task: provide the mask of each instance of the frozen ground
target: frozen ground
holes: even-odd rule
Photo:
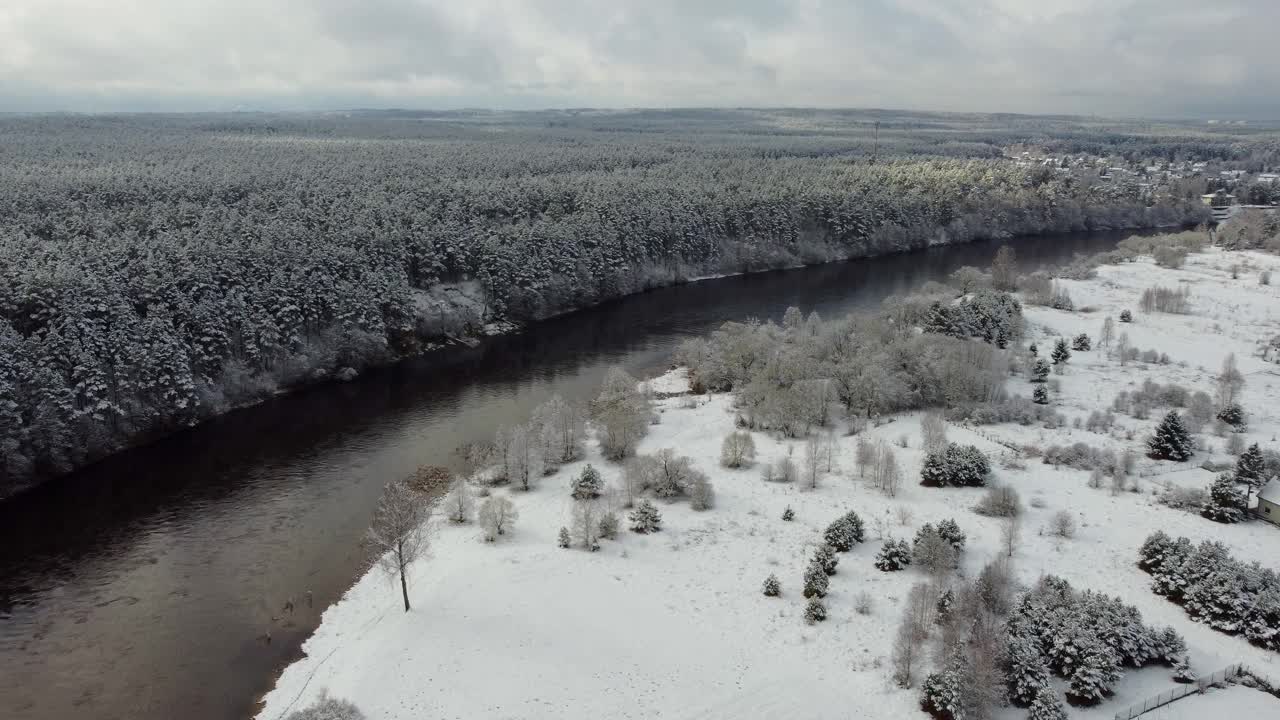
[[[259,717],[276,720],[326,691],[357,703],[371,720],[438,718],[920,718],[917,689],[900,690],[889,681],[888,656],[904,598],[919,572],[881,573],[871,565],[883,535],[910,538],[921,524],[954,517],[970,537],[964,569],[971,574],[999,550],[999,523],[971,512],[981,490],[924,488],[917,485],[921,454],[918,415],[905,415],[867,432],[909,447],[897,450],[906,483],[894,499],[859,481],[852,465],[854,438],[840,436],[840,465],[813,490],[761,481],[758,469],[731,471],[717,467],[720,441],[734,426],[730,396],[660,399],[660,418],[639,451],[672,447],[712,475],[717,494],[716,509],[699,514],[683,503],[662,504],[663,532],[646,537],[626,531],[595,553],[557,548],[556,534],[570,520],[569,480],[583,464],[568,465],[529,493],[510,492],[521,514],[514,534],[493,545],[482,543],[475,525],[434,527],[432,554],[411,568],[412,612],[402,613],[398,591],[379,571],[370,572],[324,615],[321,626],[304,647],[307,656],[284,671]],[[1224,541],[1238,558],[1279,566],[1280,529],[1257,521],[1228,527],[1157,504],[1153,493],[1164,483],[1207,485],[1212,475],[1198,468],[1207,452],[1184,464],[1141,462],[1141,491],[1116,494],[1086,487],[1087,474],[1024,460],[1025,470],[1002,466],[1014,447],[1082,442],[1137,450],[1160,414],[1142,422],[1122,415],[1111,435],[1020,426],[948,427],[949,440],[976,444],[993,456],[997,477],[1040,506],[1028,508],[1014,567],[1024,584],[1047,572],[1138,605],[1148,623],[1172,625],[1188,639],[1194,667],[1204,675],[1239,661],[1280,679],[1280,657],[1193,622],[1176,606],[1148,591],[1149,578],[1134,566],[1138,546],[1152,530]],[[1225,354],[1234,351],[1247,378],[1244,405],[1251,417],[1249,440],[1272,446],[1280,425],[1276,367],[1253,357],[1254,342],[1280,320],[1280,291],[1258,284],[1257,268],[1280,266],[1269,256],[1214,252],[1192,256],[1183,270],[1163,270],[1146,261],[1101,269],[1096,280],[1067,283],[1077,307],[1095,306],[1090,313],[1027,308],[1033,336],[1047,354],[1050,338],[1085,332],[1096,337],[1104,317],[1132,307],[1136,322],[1118,325],[1137,347],[1167,352],[1175,364],[1120,366],[1096,351],[1075,353],[1052,402],[1070,418],[1108,407],[1116,391],[1135,388],[1145,377],[1208,391]],[[866,520],[869,541],[843,556],[828,597],[829,620],[810,628],[802,622],[801,574],[824,526],[850,508]],[[1155,717],[1200,717],[1235,711],[1238,717],[1280,717],[1280,700],[1241,687],[1183,700],[1197,710],[1174,704]],[[1101,719],[1172,686],[1166,669],[1130,671],[1112,699],[1093,709],[1069,709],[1072,717]],[[1147,285],[1191,284],[1193,315],[1139,314],[1137,297]],[[804,444],[755,433],[759,461],[770,461],[792,449],[799,461]],[[1050,515],[1064,509],[1076,515],[1080,528],[1070,541],[1040,534]],[[782,598],[765,598],[759,586],[771,572],[782,580]],[[679,391],[685,382],[678,370],[654,382],[654,390]],[[612,483],[620,473],[591,447],[588,458]],[[853,601],[863,591],[875,601],[871,615],[857,614]],[[1228,266],[1246,260],[1254,266],[1232,281]],[[1029,395],[1029,383],[1014,377],[1009,389]],[[1222,461],[1223,438],[1206,437]],[[788,504],[797,512],[793,523],[779,519]],[[897,519],[899,507],[912,513],[905,526]]]

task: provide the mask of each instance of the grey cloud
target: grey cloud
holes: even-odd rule
[[[346,106],[491,107],[733,105],[873,106],[952,110],[1230,116],[1275,114],[1280,96],[1280,63],[1274,62],[1271,32],[1280,16],[1280,3],[1266,0],[983,0],[513,0],[140,0],[114,8],[95,0],[8,0],[0,9],[0,110],[317,109]]]

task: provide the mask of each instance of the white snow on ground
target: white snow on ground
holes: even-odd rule
[[[1230,685],[1220,689],[1209,689],[1203,694],[1194,694],[1141,716],[1142,720],[1204,720],[1208,718],[1219,718],[1223,720],[1248,720],[1280,717],[1280,700],[1266,693],[1238,685]]]
[[[919,415],[902,415],[868,433],[909,447],[897,450],[906,483],[897,498],[888,498],[858,479],[852,463],[855,438],[840,436],[840,466],[813,491],[761,481],[758,469],[731,471],[717,467],[720,439],[734,427],[730,396],[659,399],[660,418],[639,451],[672,447],[712,475],[718,498],[714,510],[694,513],[685,502],[661,504],[663,531],[647,537],[626,531],[595,553],[557,548],[558,528],[571,524],[568,484],[584,463],[566,466],[530,493],[509,492],[521,513],[514,534],[493,545],[483,543],[475,526],[434,526],[432,554],[410,570],[412,612],[401,612],[398,588],[375,569],[325,613],[301,660],[285,670],[258,717],[273,720],[312,701],[323,691],[352,700],[373,720],[440,718],[919,718],[918,689],[898,690],[889,679],[888,658],[903,599],[920,572],[879,573],[871,564],[880,544],[876,519],[883,519],[885,537],[912,537],[921,524],[954,517],[970,537],[963,570],[972,575],[999,549],[999,524],[970,511],[982,490],[920,488]],[[1222,540],[1238,558],[1280,567],[1280,529],[1256,521],[1227,527],[1156,503],[1154,493],[1164,483],[1207,486],[1212,474],[1196,468],[1208,455],[1181,464],[1140,461],[1142,492],[1113,494],[1086,486],[1087,474],[1025,460],[1025,470],[1002,467],[1014,447],[1082,442],[1137,451],[1161,414],[1145,421],[1122,416],[1111,435],[1008,425],[948,429],[949,440],[976,444],[993,457],[997,477],[1037,504],[1026,512],[1015,568],[1024,584],[1047,572],[1138,605],[1148,623],[1172,625],[1188,639],[1194,666],[1203,676],[1239,661],[1280,679],[1280,657],[1188,620],[1181,608],[1149,592],[1149,577],[1135,567],[1137,548],[1151,531]],[[1272,446],[1280,424],[1276,367],[1252,357],[1254,339],[1274,332],[1280,313],[1280,288],[1258,285],[1257,268],[1280,268],[1280,259],[1259,254],[1211,252],[1192,256],[1183,270],[1158,269],[1149,260],[1100,269],[1098,279],[1066,283],[1078,307],[1096,306],[1090,313],[1027,308],[1033,335],[1046,355],[1054,337],[1086,332],[1096,337],[1104,317],[1132,307],[1136,322],[1116,325],[1138,346],[1169,353],[1175,364],[1120,366],[1097,351],[1074,353],[1052,402],[1070,418],[1108,407],[1117,391],[1136,388],[1146,377],[1209,392],[1224,355],[1234,351],[1247,378],[1244,405],[1250,416],[1249,440]],[[829,620],[812,627],[802,623],[801,572],[824,526],[847,509],[856,509],[867,524],[868,542],[842,556],[828,596]],[[1114,698],[1093,709],[1069,708],[1072,717],[1100,720],[1173,686],[1166,668],[1128,671]],[[1253,690],[1230,689],[1178,702],[1202,704],[1186,718],[1243,710],[1237,717],[1277,717],[1248,703],[1276,700]],[[1182,316],[1138,313],[1138,295],[1148,285],[1190,283],[1194,314]],[[799,462],[804,445],[755,432],[759,461],[770,461],[791,450]],[[1070,541],[1040,534],[1051,515],[1064,508],[1076,515],[1081,528]],[[687,387],[682,370],[649,384],[659,394]],[[759,588],[770,572],[782,580],[782,598],[765,598]],[[613,483],[620,468],[601,460],[593,445],[587,458]],[[857,614],[853,601],[863,591],[875,601],[871,615]],[[1232,281],[1229,265],[1246,261],[1253,266]],[[1029,395],[1026,379],[1012,378],[1010,390]],[[913,513],[907,526],[897,522],[898,507]],[[1221,461],[1224,439],[1207,436]],[[793,523],[779,519],[788,504],[797,512]],[[1010,709],[1002,715],[1020,719],[1026,711]]]

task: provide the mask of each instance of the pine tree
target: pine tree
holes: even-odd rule
[[[1193,453],[1190,435],[1176,411],[1170,411],[1163,419],[1153,435],[1147,442],[1150,457],[1154,459],[1164,459],[1176,461],[1185,461],[1192,457]]]
[[[787,505],[782,515],[782,520],[787,521],[791,521],[795,518],[795,513],[791,506]]]
[[[839,559],[838,555],[830,545],[823,543],[816,548],[813,558],[813,562],[821,566],[826,574],[830,576],[835,574]]]
[[[661,529],[661,517],[659,512],[652,502],[646,499],[641,501],[628,517],[631,522],[631,529],[635,532],[642,534],[657,532]]]
[[[902,570],[911,564],[911,549],[905,540],[888,539],[884,544],[878,554],[874,563],[875,567],[882,571],[889,572]]]
[[[1248,484],[1251,488],[1256,489],[1260,486],[1264,476],[1264,463],[1262,454],[1258,444],[1254,443],[1247,448],[1238,459],[1235,471],[1236,479],[1240,482]]]
[[[611,540],[616,538],[619,528],[619,520],[616,514],[612,512],[607,512],[601,518],[599,522],[599,536]]]
[[[1064,338],[1057,338],[1055,346],[1051,354],[1051,359],[1054,365],[1059,365],[1064,364],[1069,360],[1071,353]]]
[[[1029,346],[1028,350],[1030,355],[1034,357],[1038,357],[1038,349],[1037,345],[1033,341]]]
[[[1072,344],[1072,349],[1078,351],[1091,351],[1092,343],[1088,335],[1084,333],[1081,333],[1074,338]]]
[[[1217,419],[1228,425],[1236,432],[1242,432],[1247,428],[1247,422],[1245,413],[1239,404],[1229,403],[1222,408],[1216,415]]]
[[[1051,367],[1044,359],[1037,359],[1032,367],[1031,372],[1030,382],[1035,383],[1046,383],[1050,373]]]
[[[558,546],[567,550],[571,545],[571,539],[570,534],[567,528],[562,526],[560,529],[558,536]]]
[[[1043,689],[1050,687],[1050,674],[1044,655],[1035,637],[1022,635],[1011,635],[1006,650],[1005,661],[1007,669],[1006,678],[1009,700],[1020,707],[1032,704]]]
[[[966,542],[966,536],[954,519],[946,519],[939,523],[937,527],[937,532],[940,537],[946,541],[959,553],[964,550]]]
[[[779,596],[781,591],[780,582],[775,574],[771,574],[764,582],[763,587],[763,595],[770,597],[775,597]]]
[[[862,521],[856,512],[852,511],[832,522],[824,533],[824,541],[838,552],[847,552],[856,544],[862,542],[864,537],[864,530]]]
[[[1239,522],[1243,520],[1246,507],[1246,494],[1239,489],[1235,477],[1228,473],[1222,473],[1210,487],[1209,498],[1202,510],[1202,515],[1207,518],[1218,522],[1230,524]]]
[[[600,496],[603,489],[603,481],[600,474],[592,465],[588,464],[574,481],[571,494],[574,500],[587,500],[594,499]]]
[[[947,588],[941,593],[940,593],[935,606],[937,621],[940,624],[945,623],[952,612],[955,600],[955,593],[951,588]]]
[[[1061,700],[1052,687],[1047,685],[1038,690],[1028,710],[1028,720],[1067,720],[1068,716]]]
[[[1120,322],[1125,323],[1131,323],[1133,318],[1131,311],[1126,309],[1121,311],[1119,318]]]
[[[818,595],[810,598],[806,606],[804,616],[806,623],[812,625],[827,619],[827,609],[824,603]]]
[[[1049,404],[1049,395],[1045,386],[1043,385],[1037,385],[1033,391],[1033,402],[1040,405],[1045,405]]]
[[[1094,705],[1111,693],[1111,689],[1120,678],[1119,661],[1115,651],[1098,638],[1088,638],[1078,645],[1081,653],[1069,679],[1068,695],[1076,702],[1082,705]]]
[[[805,598],[818,597],[825,597],[829,586],[829,581],[828,576],[821,564],[815,561],[810,563],[805,572],[803,578],[803,594]]]
[[[921,707],[939,720],[962,720],[965,716],[964,700],[965,676],[964,665],[966,661],[963,655],[959,655],[948,664],[945,670],[928,675],[922,687]]]

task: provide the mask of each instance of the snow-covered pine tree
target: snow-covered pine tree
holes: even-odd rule
[[[1068,716],[1063,703],[1055,690],[1050,686],[1045,686],[1038,690],[1028,709],[1028,720],[1067,720]]]
[[[1034,357],[1038,357],[1038,346],[1034,342],[1029,345],[1028,351],[1030,355]]]
[[[1202,516],[1217,522],[1230,524],[1239,522],[1244,519],[1246,504],[1246,494],[1238,487],[1235,477],[1229,473],[1221,473],[1211,486],[1209,492],[1209,497],[1201,511]]]
[[[770,574],[763,583],[763,595],[770,597],[775,597],[779,596],[781,591],[780,582],[775,574]]]
[[[902,570],[911,564],[911,549],[905,540],[895,540],[891,538],[884,542],[874,562],[875,567],[882,571],[889,572]]]
[[[1052,363],[1055,365],[1065,364],[1071,356],[1071,352],[1068,348],[1066,341],[1062,338],[1058,338],[1055,343],[1051,356]]]
[[[571,545],[571,537],[567,528],[562,526],[559,531],[558,536],[558,546],[561,548],[568,549]]]
[[[820,562],[812,561],[806,569],[803,578],[803,594],[805,598],[818,597],[825,597],[829,586],[829,581],[828,576]]]
[[[949,617],[953,609],[955,601],[955,594],[954,590],[948,587],[939,594],[935,607],[937,623],[944,624]]]
[[[1037,385],[1033,391],[1033,402],[1040,405],[1049,405],[1049,395],[1045,386],[1043,385]]]
[[[1035,383],[1043,383],[1047,382],[1051,369],[1049,364],[1044,359],[1037,359],[1031,368],[1030,382]]]
[[[1119,660],[1114,650],[1097,638],[1090,638],[1079,644],[1081,653],[1069,678],[1068,697],[1074,702],[1081,705],[1092,705],[1098,703],[1111,693],[1112,688],[1121,676],[1119,669]]]
[[[591,500],[599,497],[603,490],[603,481],[601,475],[591,464],[587,464],[580,474],[573,482],[571,496],[576,500]]]
[[[832,547],[825,543],[821,543],[815,550],[813,558],[813,562],[821,566],[827,575],[834,575],[839,562],[839,557]]]
[[[1258,444],[1253,442],[1239,457],[1235,469],[1235,476],[1238,481],[1247,485],[1250,493],[1255,492],[1265,483],[1265,472],[1264,459]]]
[[[965,685],[964,656],[957,656],[944,670],[927,675],[922,687],[921,708],[938,720],[961,720],[965,719],[964,696]]]
[[[617,515],[612,512],[607,512],[600,518],[599,525],[599,536],[610,540],[616,539],[619,528],[619,520]]]
[[[1190,459],[1193,454],[1191,438],[1181,419],[1180,415],[1175,411],[1170,411],[1163,419],[1152,436],[1147,442],[1150,457],[1181,462]]]
[[[1124,309],[1126,310],[1122,310],[1119,316],[1119,321],[1123,323],[1131,323],[1133,319],[1132,314],[1130,310]]]
[[[1247,417],[1242,407],[1235,403],[1228,403],[1220,409],[1216,416],[1216,418],[1232,428],[1236,432],[1243,432],[1247,426]]]
[[[1005,659],[1006,671],[1005,675],[1009,700],[1019,706],[1031,705],[1042,689],[1050,687],[1050,672],[1043,653],[1036,638],[1024,635],[1011,635],[1006,648]]]
[[[794,511],[790,505],[786,506],[782,515],[782,520],[786,521],[790,521],[794,520],[795,515]]]
[[[958,553],[964,550],[966,542],[966,536],[954,519],[950,518],[940,522],[937,528],[937,532],[940,537],[948,542]]]
[[[1076,351],[1087,351],[1091,350],[1092,344],[1089,336],[1085,333],[1079,333],[1073,340],[1072,345],[1072,349]]]
[[[635,532],[642,534],[657,532],[661,529],[661,516],[655,505],[650,501],[646,499],[641,501],[628,517],[631,522],[631,529]]]
[[[827,609],[824,603],[818,595],[810,598],[806,606],[804,616],[806,623],[812,625],[827,619]]]
[[[824,541],[838,552],[847,552],[856,544],[862,542],[864,538],[864,528],[861,520],[855,511],[851,511],[832,522],[824,532]]]

